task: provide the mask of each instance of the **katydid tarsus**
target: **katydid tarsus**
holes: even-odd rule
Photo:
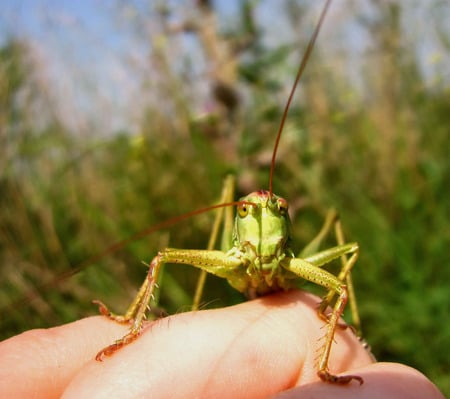
[[[329,371],[328,364],[335,331],[343,326],[339,321],[348,299],[354,304],[353,292],[350,272],[357,259],[359,251],[357,243],[345,243],[340,223],[335,212],[330,211],[321,231],[299,255],[294,254],[290,244],[290,225],[287,200],[273,193],[272,186],[278,145],[292,98],[313,47],[331,0],[327,0],[299,68],[276,136],[271,165],[268,190],[255,191],[233,203],[233,177],[228,177],[225,182],[220,204],[206,209],[193,212],[198,213],[216,208],[217,214],[208,248],[204,250],[167,248],[160,251],[152,260],[148,266],[148,273],[136,297],[124,315],[113,314],[101,301],[94,301],[99,307],[100,313],[117,322],[130,324],[129,332],[123,337],[99,352],[95,358],[100,361],[137,339],[141,333],[157,281],[161,266],[165,263],[189,265],[202,269],[202,275],[194,302],[194,308],[198,308],[205,273],[210,273],[226,279],[236,289],[251,298],[293,288],[295,281],[301,278],[326,288],[328,292],[319,306],[318,313],[327,325],[324,343],[319,356],[318,375],[324,382],[346,384],[354,380],[362,384],[362,377],[355,375],[334,375]],[[319,251],[319,246],[323,238],[334,228],[337,240],[337,246]],[[342,266],[338,277],[321,268],[336,259],[340,259]],[[223,222],[224,230],[221,250],[214,250],[219,228]],[[236,205],[236,215],[233,224],[231,210]],[[356,314],[355,304],[351,310]],[[326,312],[331,305],[331,314]]]

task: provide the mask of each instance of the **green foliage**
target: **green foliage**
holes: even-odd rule
[[[170,93],[177,92],[176,98],[165,95],[158,109],[149,107],[141,117],[138,132],[127,131],[104,138],[72,135],[54,114],[36,126],[33,122],[31,102],[42,95],[32,89],[26,45],[12,41],[0,50],[0,128],[2,132],[0,150],[0,279],[1,333],[3,338],[30,328],[47,327],[96,313],[89,300],[99,298],[116,310],[125,309],[147,270],[140,260],[148,262],[160,247],[205,248],[213,215],[204,214],[148,236],[97,259],[71,278],[61,278],[110,245],[163,220],[214,203],[219,197],[223,178],[229,171],[238,174],[238,196],[267,186],[270,156],[285,97],[281,84],[270,84],[271,68],[292,72],[288,65],[280,66],[279,56],[287,63],[286,46],[240,64],[241,81],[235,81],[235,90],[246,89],[250,98],[233,117],[220,111],[199,119],[190,108],[188,96],[178,89],[180,77],[168,71],[165,77]],[[375,67],[367,72],[364,94],[358,92],[346,74],[321,66],[320,45],[310,62],[302,85],[304,101],[293,106],[281,141],[275,173],[275,191],[290,201],[296,242],[301,246],[314,236],[328,207],[339,209],[347,237],[360,243],[362,254],[353,274],[366,338],[379,360],[398,361],[418,368],[440,386],[444,393],[450,394],[448,375],[450,364],[446,350],[450,345],[450,314],[449,221],[450,160],[448,153],[450,95],[445,87],[428,88],[421,76],[416,58],[393,43],[401,43],[398,20],[400,10],[384,10],[385,26],[372,27],[375,48],[384,49],[369,56],[366,63]],[[198,271],[167,264],[159,304],[170,313],[188,309]],[[225,306],[243,299],[220,279],[208,277],[205,301],[209,306]],[[18,101],[26,89],[29,101]],[[169,119],[166,109],[173,110]]]

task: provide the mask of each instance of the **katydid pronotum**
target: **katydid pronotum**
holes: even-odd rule
[[[198,213],[217,208],[217,214],[208,249],[204,250],[167,248],[159,252],[151,261],[146,278],[134,300],[124,315],[113,314],[101,301],[94,301],[102,314],[118,322],[130,324],[129,332],[123,337],[99,352],[95,358],[99,361],[136,340],[141,333],[162,264],[169,263],[191,265],[202,270],[203,278],[206,272],[226,279],[234,288],[252,298],[278,291],[292,288],[295,280],[302,278],[325,288],[329,291],[319,306],[318,315],[328,323],[323,347],[319,357],[318,375],[324,382],[346,384],[356,379],[362,385],[363,379],[356,375],[333,375],[328,368],[330,353],[336,329],[342,327],[339,321],[348,299],[354,304],[354,299],[350,272],[357,259],[359,251],[357,243],[345,243],[339,221],[335,211],[330,211],[321,231],[299,255],[294,254],[290,244],[290,226],[287,201],[273,193],[272,184],[277,150],[287,113],[296,87],[304,69],[331,0],[327,0],[319,20],[298,70],[296,78],[286,106],[276,138],[272,159],[269,182],[269,190],[261,190],[253,192],[233,203],[233,178],[227,178],[224,187],[221,204],[194,212]],[[214,250],[218,227],[223,220],[224,227],[232,225],[231,206],[236,206],[237,210],[233,228],[224,228],[224,238],[221,250]],[[337,246],[317,252],[322,239],[334,227],[337,239]],[[336,276],[321,268],[335,259],[340,259],[342,264],[340,274]],[[198,306],[201,295],[201,289],[204,279],[202,279],[194,301],[194,308]],[[329,305],[332,309],[331,314],[326,314]]]

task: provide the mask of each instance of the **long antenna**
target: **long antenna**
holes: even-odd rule
[[[102,251],[88,258],[76,266],[65,272],[41,284],[20,298],[5,306],[0,310],[6,314],[14,311],[21,306],[32,301],[38,297],[40,292],[47,289],[68,278],[76,274],[90,265],[98,261],[105,256],[115,252],[122,248],[131,242],[144,237],[160,229],[172,226],[179,222],[200,214],[216,209],[231,206],[235,206],[244,204],[253,205],[250,201],[235,201],[233,202],[222,203],[194,210],[184,214],[176,216],[151,226],[111,245]]]
[[[276,157],[279,144],[287,116],[294,94],[304,70],[313,48],[327,11],[330,5],[331,0],[327,0],[320,16],[319,21],[308,44],[307,48],[300,64],[296,77],[283,113],[276,137],[276,139],[272,156],[270,172],[269,179],[269,191],[271,197],[273,193],[273,178],[275,166]]]

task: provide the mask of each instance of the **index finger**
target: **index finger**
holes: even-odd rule
[[[321,347],[325,324],[316,315],[317,297],[299,291],[274,295],[227,308],[179,314],[150,324],[140,338],[101,363],[93,361],[86,363],[65,393],[67,397],[124,398],[149,396],[175,398],[224,396],[252,398],[265,397],[301,383],[317,380],[316,369],[317,350]],[[371,358],[350,330],[336,332],[336,343],[332,348],[331,371],[339,372],[371,363]],[[111,322],[101,319],[102,324]]]

